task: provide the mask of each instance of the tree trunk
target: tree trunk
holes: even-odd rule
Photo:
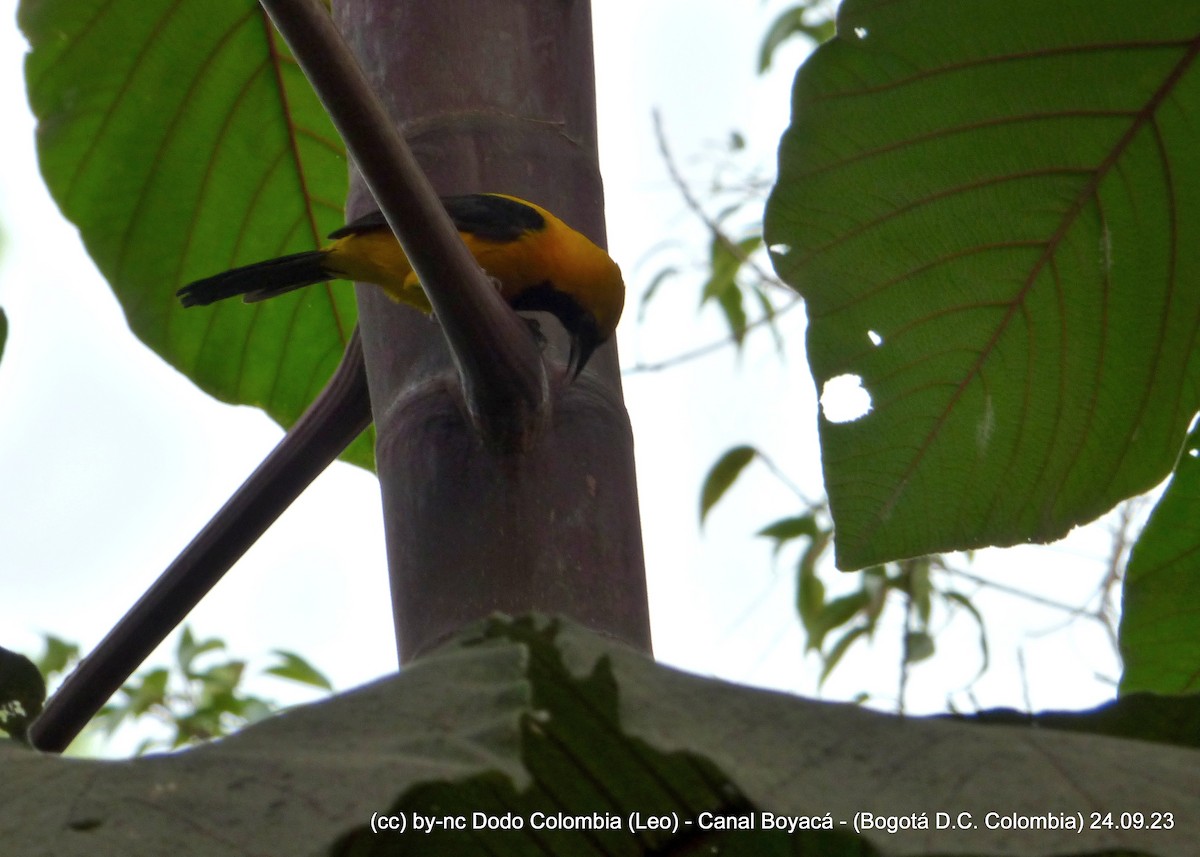
[[[563,614],[648,652],[650,633],[630,427],[621,394],[615,347],[603,347],[577,382],[568,385],[559,370],[551,369],[552,411],[550,424],[532,449],[513,453],[484,449],[465,413],[457,377],[435,323],[360,286],[361,328],[377,436],[377,464],[382,493],[397,640],[402,663],[427,650],[464,625],[496,611],[514,614],[534,611]],[[334,12],[343,33],[440,194],[491,191],[509,193],[542,204],[602,245],[604,240],[602,188],[598,169],[590,7],[582,0],[342,0]],[[372,206],[368,192],[354,176],[348,210],[353,217]]]

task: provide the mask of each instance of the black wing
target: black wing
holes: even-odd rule
[[[539,231],[545,227],[545,220],[537,210],[519,200],[488,194],[475,194],[462,196],[443,197],[442,201],[459,231],[469,233],[484,239],[501,242],[518,240],[523,233]]]
[[[517,200],[490,194],[472,194],[445,197],[441,200],[457,229],[484,239],[499,242],[514,241],[524,233],[543,229],[546,221],[539,212],[530,206]],[[331,233],[328,237],[335,239],[354,234],[389,228],[383,214],[376,209]]]

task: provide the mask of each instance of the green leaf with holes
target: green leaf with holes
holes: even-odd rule
[[[356,302],[350,287],[313,287],[250,307],[235,301],[185,311],[173,294],[183,283],[235,266],[317,246],[342,222],[348,172],[343,145],[318,100],[259,5],[251,0],[208,0],[199,4],[166,0],[22,0],[18,21],[32,48],[25,63],[29,101],[38,120],[37,141],[42,174],[64,215],[78,227],[88,251],[115,291],[135,334],[204,390],[224,401],[259,406],[285,426],[291,425],[332,374],[356,321]],[[372,443],[369,436],[358,439],[346,457],[369,467]]]
[[[803,294],[809,311],[808,354],[818,388],[839,375],[857,376],[873,400],[869,414],[848,423],[821,422],[822,457],[841,568],[947,550],[1053,540],[1169,474],[1200,398],[1200,155],[1200,4],[1148,0],[1133,11],[1120,0],[846,0],[839,11],[837,37],[814,52],[795,80],[792,123],[781,143],[779,180],[767,207],[766,235],[778,273]]]

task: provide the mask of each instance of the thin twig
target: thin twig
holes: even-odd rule
[[[678,167],[667,141],[660,112],[656,110],[652,113],[658,147],[672,181],[689,209],[705,226],[715,240],[741,264],[751,269],[762,282],[783,288],[787,287],[778,277],[763,268],[753,256],[744,252],[739,245],[724,232],[719,224],[708,215]],[[639,362],[623,370],[623,375],[660,371],[707,355],[736,343],[737,339],[731,335],[675,356],[651,363]],[[803,302],[799,296],[793,296],[787,304],[770,314],[764,315],[745,326],[744,333],[772,323],[777,318]]]
[[[905,581],[904,598],[904,614],[902,634],[901,660],[899,680],[897,713],[901,715],[905,713],[906,695],[910,672],[911,654],[911,630],[913,617],[912,570],[910,562],[903,562],[902,567]]]
[[[961,577],[984,587],[988,588],[1077,616],[1081,615],[1092,617],[1084,608],[1058,601],[1012,586],[994,581],[959,568],[943,565],[942,570],[950,574]]]
[[[1025,709],[1028,714],[1032,714],[1034,710],[1030,694],[1027,669],[1024,654],[1024,648],[1019,646],[1017,650],[1017,657],[1021,682],[1022,693],[1025,705]]]
[[[825,501],[818,502],[812,501],[786,474],[772,459],[760,451],[756,449],[756,455],[772,474],[799,499],[801,503],[813,512],[823,511],[826,507]]]
[[[658,146],[672,181],[676,186],[688,207],[706,226],[714,239],[718,242],[743,265],[750,267],[763,282],[785,288],[785,284],[772,273],[763,269],[753,257],[743,252],[736,242],[725,233],[717,222],[710,218],[682,175],[675,161],[666,139],[661,113],[656,108],[653,112],[653,122]]]
[[[1134,498],[1120,504],[1117,523],[1111,530],[1113,538],[1105,574],[1097,590],[1099,601],[1095,612],[1097,620],[1104,626],[1114,651],[1119,651],[1119,639],[1113,607],[1113,590],[1122,583],[1124,569],[1133,543],[1136,539],[1132,537],[1131,531],[1140,512],[1140,500],[1145,498]]]
[[[639,362],[622,370],[622,375],[630,375],[645,372],[656,372],[705,356],[736,343],[734,337],[730,335],[683,353],[651,363]],[[794,296],[791,301],[770,315],[765,315],[747,324],[743,331],[747,332],[770,323],[797,306],[803,305],[803,299]]]

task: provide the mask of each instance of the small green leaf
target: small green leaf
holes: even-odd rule
[[[905,634],[905,663],[916,663],[929,658],[935,653],[934,639],[926,632],[922,631],[912,631]]]
[[[659,271],[651,280],[643,293],[639,304],[638,321],[643,321],[650,302],[658,290],[665,282],[679,273],[678,266],[669,266]]]
[[[809,648],[821,648],[825,637],[828,633],[852,620],[866,609],[870,602],[867,592],[860,591],[833,599],[827,602],[824,609],[818,617],[810,633]]]
[[[261,721],[272,715],[276,709],[267,701],[254,697],[245,698],[241,712],[241,716],[246,721],[247,725]]]
[[[778,520],[757,532],[756,535],[774,540],[773,553],[777,556],[784,545],[795,539],[805,537],[811,539],[816,538],[820,531],[814,516],[808,515],[788,517]]]
[[[44,650],[42,654],[35,662],[43,676],[49,678],[65,671],[68,666],[79,658],[79,646],[50,634],[44,634],[43,638],[44,642]]]
[[[190,679],[197,677],[193,669],[193,663],[198,656],[210,651],[225,649],[225,643],[217,638],[210,638],[201,642],[197,642],[193,635],[189,626],[185,625],[182,630],[176,653],[177,662],[183,675]]]
[[[172,743],[172,750],[192,742],[203,741],[222,735],[225,731],[222,726],[220,712],[209,709],[198,711],[175,719],[176,733]]]
[[[862,571],[862,590],[868,595],[868,604],[866,612],[867,620],[867,628],[872,634],[886,602],[888,591],[890,587],[885,566],[874,566]]]
[[[710,249],[710,274],[701,291],[701,305],[720,296],[730,289],[735,287],[734,278],[741,262],[731,253],[728,246],[716,235],[712,235]]]
[[[245,661],[233,660],[215,666],[202,673],[191,676],[194,680],[199,681],[202,687],[202,705],[206,705],[223,697],[232,695],[239,685],[244,673]]]
[[[743,470],[758,454],[755,448],[743,445],[728,450],[713,466],[706,477],[701,491],[700,520],[702,526],[710,511],[737,479]]]
[[[8,319],[3,309],[0,309],[0,357],[2,359],[8,332]]]
[[[756,535],[766,537],[783,542],[803,536],[815,537],[818,532],[818,528],[814,516],[810,515],[796,516],[780,519],[758,531]]]
[[[710,250],[711,274],[702,291],[701,304],[713,299],[719,299],[728,291],[737,289],[736,276],[747,259],[762,243],[762,235],[755,233],[731,245],[723,235],[712,235]]]
[[[817,563],[831,541],[832,533],[826,531],[818,533],[811,541],[809,545],[802,554],[798,567],[800,576],[815,575]]]
[[[748,319],[744,305],[744,297],[742,291],[736,287],[723,290],[717,297],[717,302],[724,315],[731,334],[735,342],[740,346],[743,342],[747,327]]]
[[[834,22],[826,17],[815,23],[809,24],[805,19],[810,2],[804,4],[789,8],[776,17],[769,27],[760,47],[758,62],[758,70],[760,74],[766,71],[770,66],[777,48],[786,41],[797,35],[808,36],[814,43],[819,44],[833,37],[835,30]]]
[[[134,681],[126,685],[121,690],[128,697],[124,707],[131,716],[139,716],[157,706],[165,706],[166,688],[169,676],[168,670],[164,668],[157,668],[136,677]]]
[[[923,627],[928,625],[930,619],[932,603],[932,584],[930,574],[930,564],[928,558],[923,557],[906,561],[904,565],[908,596],[911,598],[915,609]]]
[[[982,662],[976,678],[984,673],[988,667],[990,660],[988,643],[985,624],[982,615],[968,597],[956,591],[946,591],[941,594],[946,600],[957,604],[966,610],[974,619],[979,630],[979,642]]]
[[[825,657],[823,666],[817,687],[822,687],[830,674],[840,661],[853,643],[867,633],[868,629],[861,625],[851,629],[838,639]]]
[[[732,336],[738,344],[742,343],[748,324],[744,303],[744,294],[737,281],[737,275],[751,254],[763,244],[760,230],[734,243],[722,233],[714,233],[711,238],[710,249],[710,276],[702,290],[701,305],[714,299],[724,314]],[[742,204],[734,204],[717,216],[718,222],[739,209]]]
[[[808,636],[807,650],[819,648],[820,642],[815,633],[821,616],[825,608],[825,586],[818,576],[810,571],[799,575],[797,590],[797,609],[802,624]]]
[[[298,654],[289,651],[275,650],[271,653],[280,658],[280,663],[266,669],[266,673],[297,683],[306,685],[332,692],[333,686],[329,679],[309,662]]]

